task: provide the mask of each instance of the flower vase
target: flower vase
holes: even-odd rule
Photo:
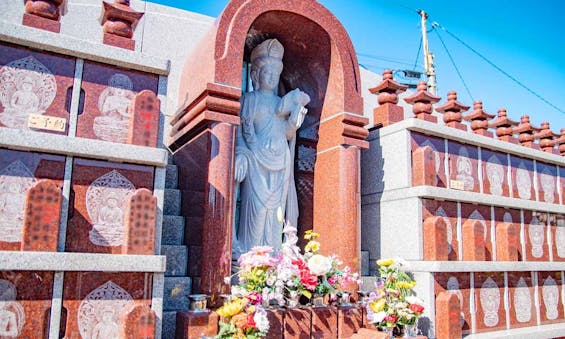
[[[380,330],[386,334],[386,338],[389,339],[393,339],[394,337],[393,333],[394,329],[394,326],[384,326],[386,327],[381,327]]]
[[[300,297],[301,295],[295,292],[291,292],[291,293],[287,301],[287,307],[290,308],[296,308],[300,305],[299,303]]]
[[[342,292],[340,296],[339,303],[340,306],[352,306],[351,302],[351,298],[350,294],[346,292]]]
[[[403,337],[406,338],[413,338],[417,337],[417,335],[418,329],[417,324],[412,324],[408,325],[404,325],[403,330]]]
[[[323,294],[315,294],[312,296],[311,303],[312,307],[324,307],[328,306],[325,304],[325,295]]]

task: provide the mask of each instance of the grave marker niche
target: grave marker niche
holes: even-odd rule
[[[156,317],[155,312],[150,309],[147,305],[138,304],[132,308],[123,308],[120,315],[122,324],[120,338],[127,339],[155,339],[155,323]]]
[[[155,246],[155,235],[156,215],[157,203],[156,199],[148,189],[139,189],[131,197],[126,204],[125,227],[125,243],[122,247],[122,254],[154,254]]]
[[[156,146],[160,107],[160,101],[154,92],[150,90],[143,90],[137,94],[131,103],[130,112],[132,112],[128,137],[128,143],[138,145],[152,147]]]
[[[53,252],[57,251],[57,245],[59,232],[60,212],[62,200],[62,196],[60,188],[51,180],[46,179],[40,181],[28,191],[25,210],[24,220],[23,236],[20,249],[23,251],[49,251]]]

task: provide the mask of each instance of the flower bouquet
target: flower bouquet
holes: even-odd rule
[[[266,312],[261,306],[255,305],[246,298],[236,298],[226,303],[216,311],[222,318],[219,324],[219,332],[216,338],[226,339],[230,338],[243,339],[253,339],[265,337],[269,329],[269,323]]]
[[[406,264],[401,258],[396,260],[390,259],[377,260],[379,267],[380,280],[376,282],[376,290],[369,295],[367,306],[367,318],[371,323],[380,328],[388,330],[415,325],[418,318],[425,309],[422,305],[423,301],[415,296],[413,289],[417,283],[404,271]]]

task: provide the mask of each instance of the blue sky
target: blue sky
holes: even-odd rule
[[[474,100],[482,100],[486,111],[495,114],[499,108],[504,107],[512,119],[517,120],[524,114],[530,115],[533,123],[538,125],[543,121],[549,121],[555,133],[565,126],[565,26],[563,22],[564,0],[544,0],[535,2],[523,0],[424,1],[408,0],[358,0],[354,1],[338,0],[320,0],[343,24],[349,33],[358,54],[359,63],[374,72],[381,73],[385,69],[402,70],[407,69],[412,70],[416,61],[416,70],[423,70],[422,52],[417,54],[421,36],[420,17],[414,10],[423,9],[429,13],[429,24],[435,21],[532,90],[557,107],[553,108],[503,75],[444,31],[439,31]],[[443,103],[448,90],[457,90],[460,101],[471,106],[473,101],[467,92],[436,32],[429,32],[430,50],[436,55],[435,62],[439,92]],[[154,2],[216,17],[220,14],[228,1],[224,0],[151,0]]]

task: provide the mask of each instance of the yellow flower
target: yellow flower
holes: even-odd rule
[[[247,299],[235,299],[231,301],[226,303],[216,311],[221,316],[225,318],[230,318],[237,314],[239,314],[247,303]]]
[[[313,240],[319,237],[319,233],[313,232],[312,230],[308,230],[305,232],[304,239],[309,240]]]
[[[371,309],[374,313],[377,313],[383,310],[385,305],[385,301],[384,299],[380,299],[376,301],[372,301],[369,305]]]
[[[411,289],[413,286],[414,285],[410,282],[402,281],[400,281],[396,284],[398,288],[409,289]]]
[[[320,243],[316,241],[312,240],[310,241],[309,241],[305,247],[305,252],[310,252],[314,253],[318,251],[320,248]]]
[[[376,261],[379,266],[387,267],[395,263],[393,259],[381,259]]]

